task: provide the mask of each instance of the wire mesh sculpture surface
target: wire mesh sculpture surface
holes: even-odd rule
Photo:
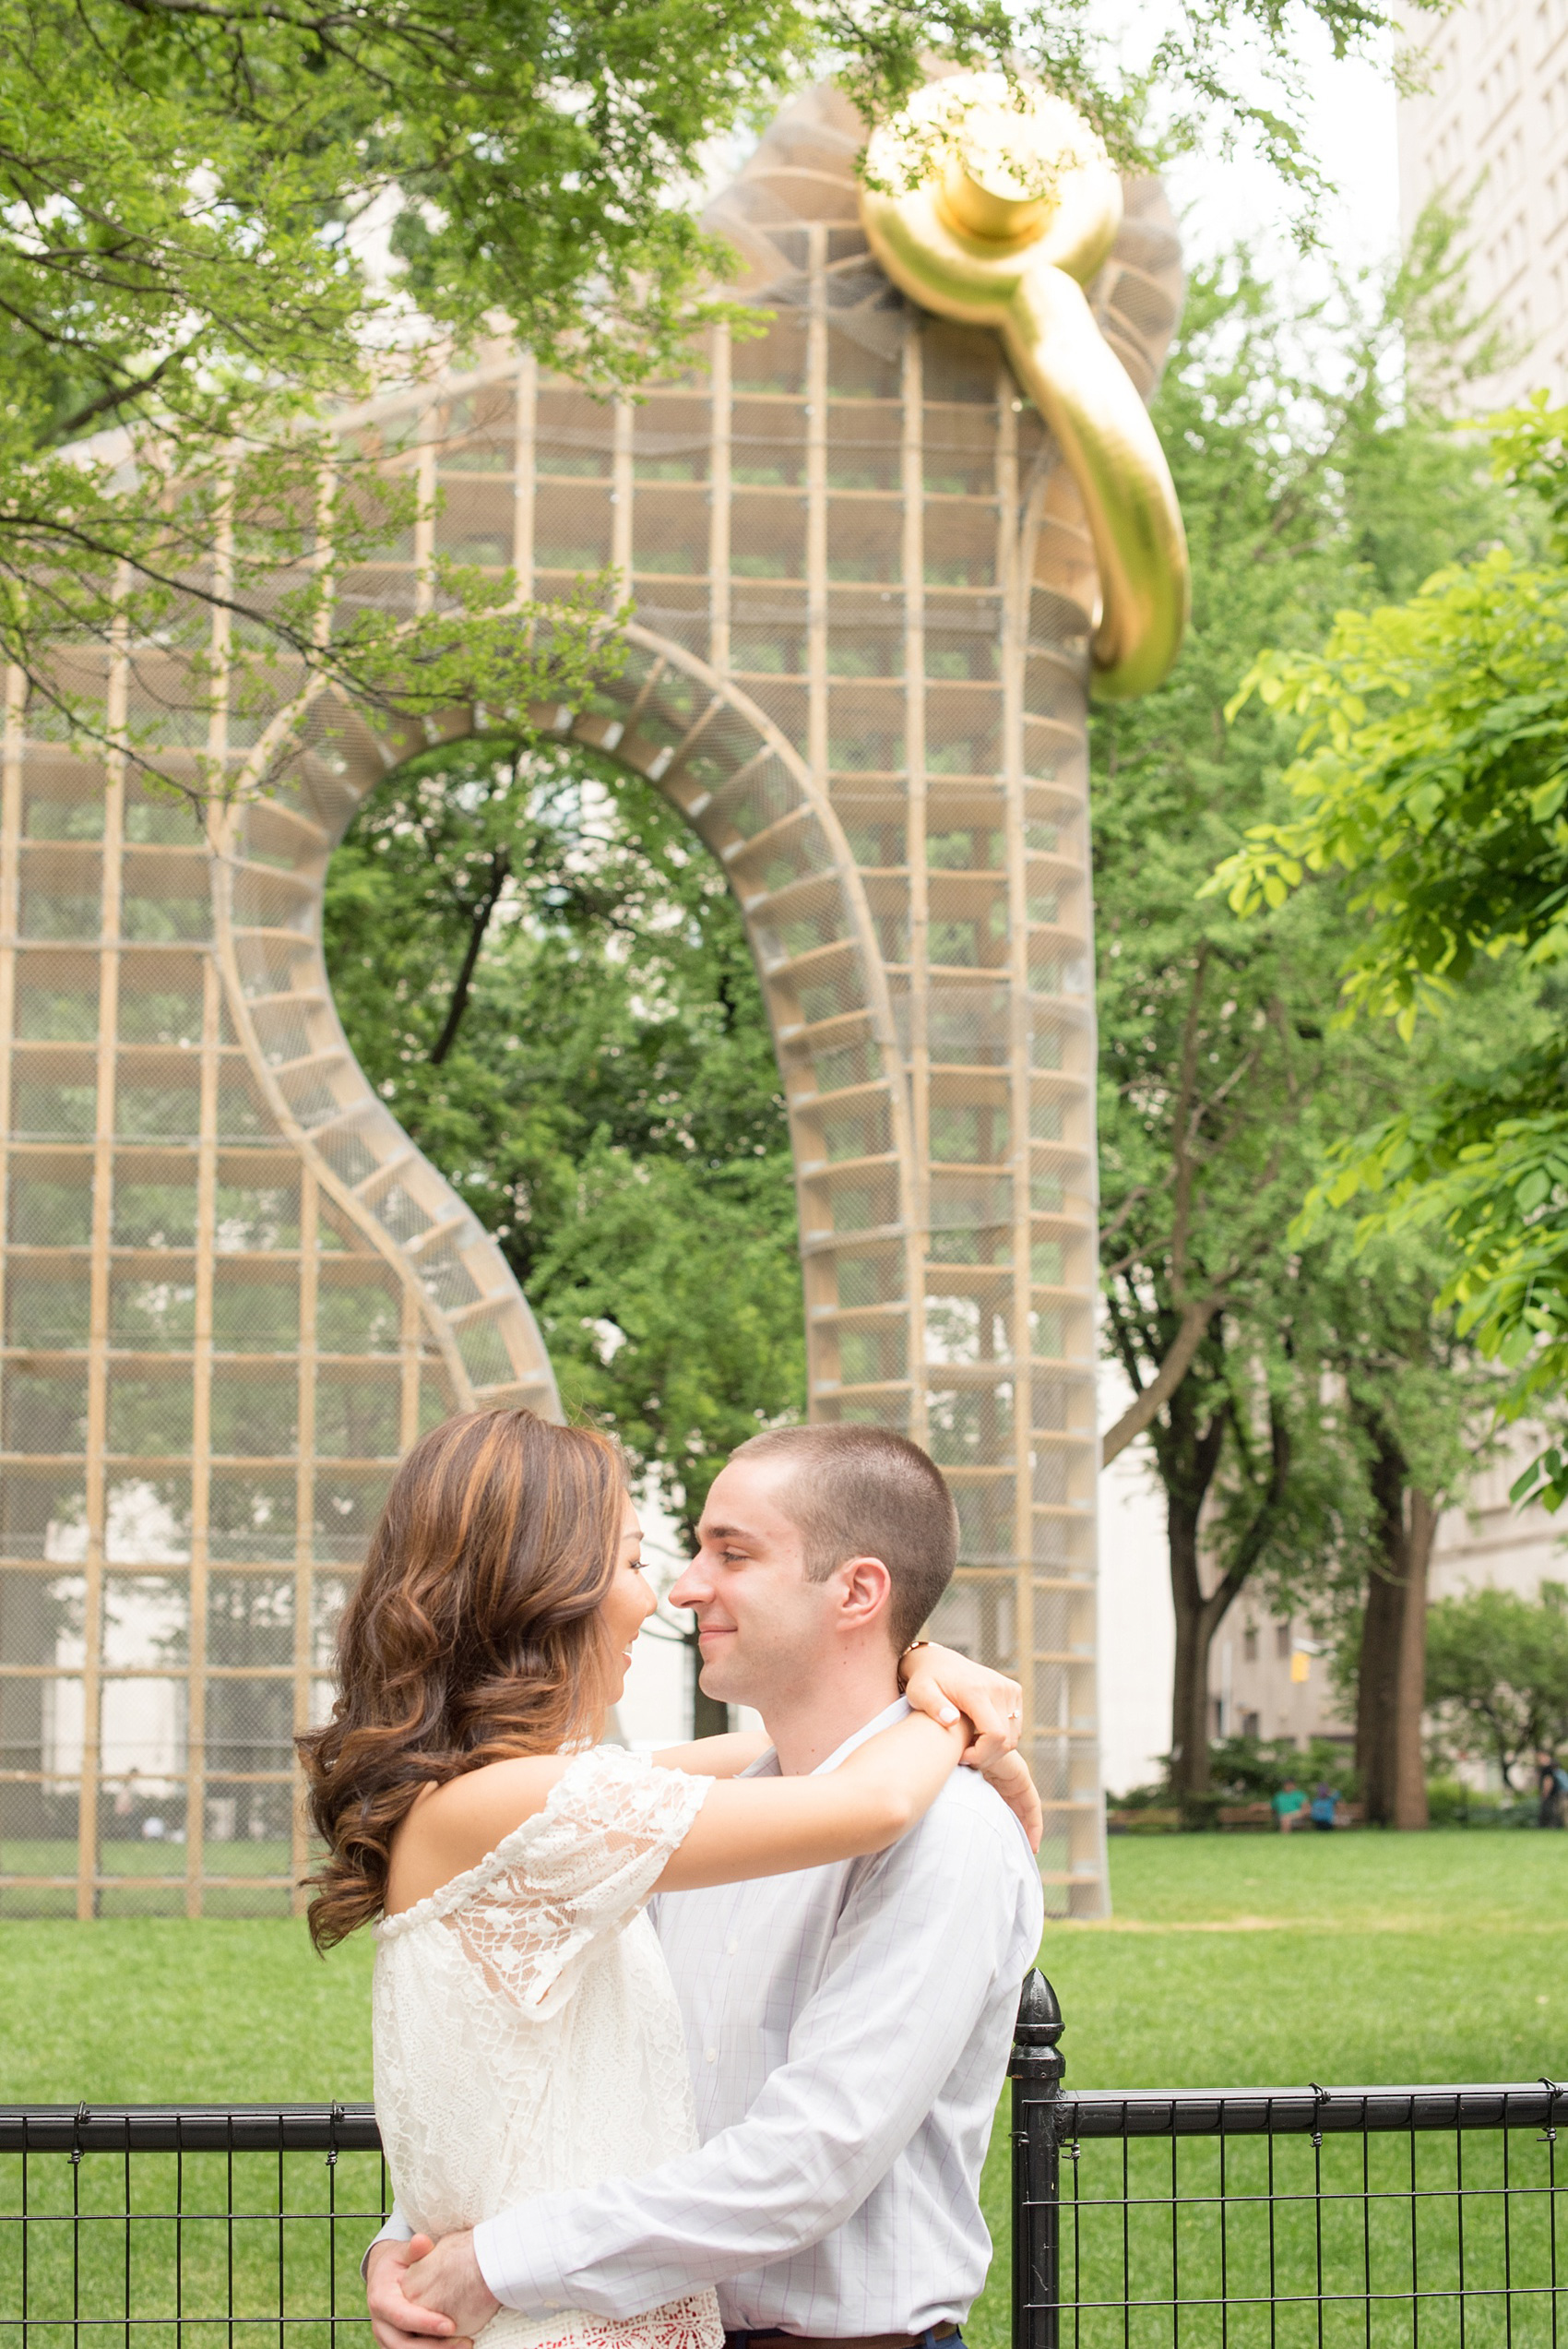
[[[636,600],[623,668],[583,707],[545,713],[549,730],[657,781],[725,868],[754,946],[787,1093],[798,1186],[812,1416],[907,1430],[948,1473],[962,1518],[961,1568],[934,1628],[1024,1680],[1029,1753],[1047,1811],[1041,1870],[1056,1914],[1099,1914],[1106,1895],[1096,1725],[1094,1045],[1086,721],[1090,641],[1101,615],[1094,548],[1075,476],[988,328],[938,319],[905,299],[871,256],[853,166],[861,129],[844,101],[821,89],[782,113],[710,218],[742,255],[741,292],[772,315],[754,340],[713,329],[705,366],[632,402],[600,403],[513,352],[344,422],[378,430],[418,476],[423,516],[405,554],[340,581],[344,601],[419,609],[434,552],[517,574],[521,594],[565,593],[574,576],[612,566]],[[270,723],[183,684],[177,650],[125,643],[103,656],[109,726],[151,725],[221,764],[229,789],[207,817],[69,746],[9,680],[0,810],[0,1115],[5,1197],[0,1427],[0,1914],[256,1913],[297,1907],[307,1862],[291,1741],[329,1701],[333,1628],[397,1458],[427,1425],[479,1401],[560,1409],[546,1351],[504,1258],[459,1198],[412,1147],[359,1070],[333,1008],[319,938],[326,864],[368,790],[427,739],[283,680]],[[1180,307],[1180,249],[1158,184],[1138,182],[1088,299],[1104,340],[1146,399]]]

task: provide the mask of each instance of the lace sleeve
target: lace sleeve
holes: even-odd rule
[[[564,2005],[596,1945],[619,1933],[644,1905],[670,1857],[684,1839],[714,1780],[660,1768],[616,1747],[597,1747],[572,1761],[541,1810],[499,1843],[478,1885],[444,1920],[494,1988],[526,2014],[543,2020]]]

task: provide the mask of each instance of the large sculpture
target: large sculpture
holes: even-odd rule
[[[1099,1914],[1105,1887],[1096,1743],[1094,1048],[1085,699],[1093,658],[1117,689],[1146,687],[1173,651],[1182,607],[1180,529],[1142,409],[1178,311],[1179,249],[1157,185],[1119,185],[1089,149],[1017,182],[972,145],[993,93],[980,89],[947,125],[965,149],[942,202],[856,183],[857,119],[826,89],[783,113],[713,214],[773,323],[753,341],[714,330],[707,370],[608,408],[512,353],[344,422],[407,449],[430,508],[404,557],[342,578],[341,598],[417,609],[433,550],[517,573],[525,595],[611,564],[636,598],[624,666],[587,707],[543,712],[549,728],[657,781],[725,867],[754,943],[787,1091],[798,1180],[813,1415],[906,1428],[944,1464],[959,1500],[964,1560],[940,1630],[1020,1674],[1048,1824],[1041,1868],[1057,1914]],[[106,664],[111,726],[164,712],[165,755],[220,761],[234,788],[208,823],[49,738],[10,681],[0,804],[0,1112],[5,1187],[0,1460],[0,1914],[287,1910],[309,1859],[292,1789],[291,1737],[327,1701],[332,1628],[396,1457],[425,1425],[477,1398],[559,1409],[547,1356],[506,1264],[464,1205],[410,1146],[357,1068],[333,1008],[318,941],[322,876],[363,793],[423,740],[285,679],[270,723],[197,701],[171,647],[126,643]],[[1065,243],[1050,224],[1088,190],[1090,229]]]

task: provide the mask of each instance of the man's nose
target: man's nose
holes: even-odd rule
[[[671,1605],[681,1608],[692,1608],[710,1602],[714,1595],[711,1579],[704,1568],[699,1556],[690,1562],[671,1588],[668,1595]]]

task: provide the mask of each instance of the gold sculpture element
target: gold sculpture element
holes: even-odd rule
[[[1102,604],[1093,649],[1096,693],[1108,698],[1132,697],[1158,686],[1176,660],[1189,605],[1185,540],[1170,471],[1141,397],[1099,329],[1083,290],[1104,263],[1122,221],[1122,186],[1099,138],[1064,101],[993,75],[963,73],[927,86],[872,142],[860,206],[874,255],[900,289],[927,311],[999,330],[1014,369],[1058,440],[1081,492],[1099,569]]]

